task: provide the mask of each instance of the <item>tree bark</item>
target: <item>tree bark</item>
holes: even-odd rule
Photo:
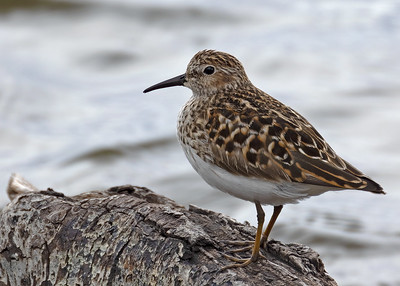
[[[241,224],[224,215],[193,206],[186,209],[168,198],[158,195],[146,188],[127,185],[114,187],[104,191],[94,191],[71,197],[66,196],[51,189],[39,191],[18,175],[12,175],[7,192],[12,201],[0,212],[0,285],[327,285],[337,285],[333,279],[327,275],[318,254],[308,247],[300,244],[286,244],[276,241],[270,241],[266,250],[260,250],[264,257],[245,267],[221,271],[222,267],[233,263],[222,254],[228,253],[235,248],[227,242],[232,240],[245,241],[254,239],[255,228],[247,224]],[[243,252],[242,256],[250,256],[250,252]]]

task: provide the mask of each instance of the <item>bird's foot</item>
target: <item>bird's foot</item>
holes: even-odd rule
[[[254,254],[249,258],[247,259],[239,258],[225,254],[223,254],[224,257],[232,261],[236,262],[236,263],[225,266],[221,268],[221,271],[232,268],[244,267],[248,265],[253,262],[255,262],[257,261],[259,257],[265,258],[262,254],[258,253],[255,256]]]
[[[257,261],[259,257],[265,259],[267,258],[258,251],[254,251],[254,241],[225,241],[226,244],[228,244],[236,246],[245,246],[238,249],[234,249],[229,252],[233,253],[237,253],[241,252],[252,251],[252,253],[251,257],[246,259],[244,258],[238,258],[234,256],[229,255],[225,253],[222,254],[224,257],[236,263],[232,264],[226,266],[221,269],[221,271],[232,268],[243,267],[248,265],[253,262]]]
[[[237,246],[243,246],[243,247],[236,249],[230,251],[230,252],[235,253],[243,252],[248,251],[252,249],[254,245],[254,241],[225,241],[225,243],[230,245]]]
[[[254,241],[224,241],[225,244],[227,244],[235,246],[243,246],[243,247],[229,251],[232,253],[236,253],[245,252],[253,249],[254,245]],[[267,249],[267,247],[268,241],[263,237],[260,244],[261,248],[266,249]],[[260,256],[264,258],[266,258],[261,254],[260,252]]]

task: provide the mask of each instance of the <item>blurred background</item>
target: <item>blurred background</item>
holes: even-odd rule
[[[191,95],[191,90],[183,88],[172,88],[145,94],[141,92],[148,86],[183,73],[191,57],[200,49],[216,49],[231,53],[241,60],[254,84],[307,117],[339,154],[381,184],[389,194],[382,196],[356,191],[330,193],[285,207],[271,236],[279,240],[307,244],[320,253],[328,272],[341,285],[400,285],[400,194],[397,181],[400,165],[399,141],[400,137],[400,3],[396,1],[314,1],[262,0],[244,1],[178,1],[144,0],[16,1],[2,0],[0,6],[0,207],[9,202],[5,191],[11,172],[18,172],[40,189],[51,187],[68,195],[125,184],[145,186],[184,205],[193,204],[227,214],[239,220],[256,224],[256,212],[253,204],[211,189],[195,172],[186,160],[175,137],[176,117],[181,107]],[[266,216],[272,214],[272,207],[265,206]]]

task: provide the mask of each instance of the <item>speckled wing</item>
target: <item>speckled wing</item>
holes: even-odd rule
[[[206,127],[216,165],[232,173],[247,176],[251,176],[271,181],[287,181],[332,187],[332,189],[357,189],[380,193],[382,192],[382,188],[354,167],[338,156],[307,120],[293,110],[270,97],[268,99],[274,108],[262,108],[261,104],[253,107],[246,103],[241,106],[227,102],[225,106],[217,106],[208,110],[208,121]],[[260,110],[265,110],[261,115]]]

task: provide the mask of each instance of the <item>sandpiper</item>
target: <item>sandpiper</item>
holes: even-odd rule
[[[149,87],[144,92],[172,86],[184,86],[190,88],[193,94],[180,113],[178,120],[178,138],[187,157],[193,167],[209,185],[244,200],[254,202],[257,209],[258,227],[250,259],[234,259],[237,263],[224,268],[244,266],[258,259],[260,246],[265,246],[273,226],[284,204],[294,203],[312,196],[319,195],[330,190],[334,191],[352,189],[384,194],[382,187],[337,155],[315,128],[300,114],[254,86],[248,78],[242,65],[235,57],[227,53],[211,50],[204,50],[197,53],[188,64],[186,73]],[[263,234],[264,212],[261,205],[274,205],[274,212]]]

